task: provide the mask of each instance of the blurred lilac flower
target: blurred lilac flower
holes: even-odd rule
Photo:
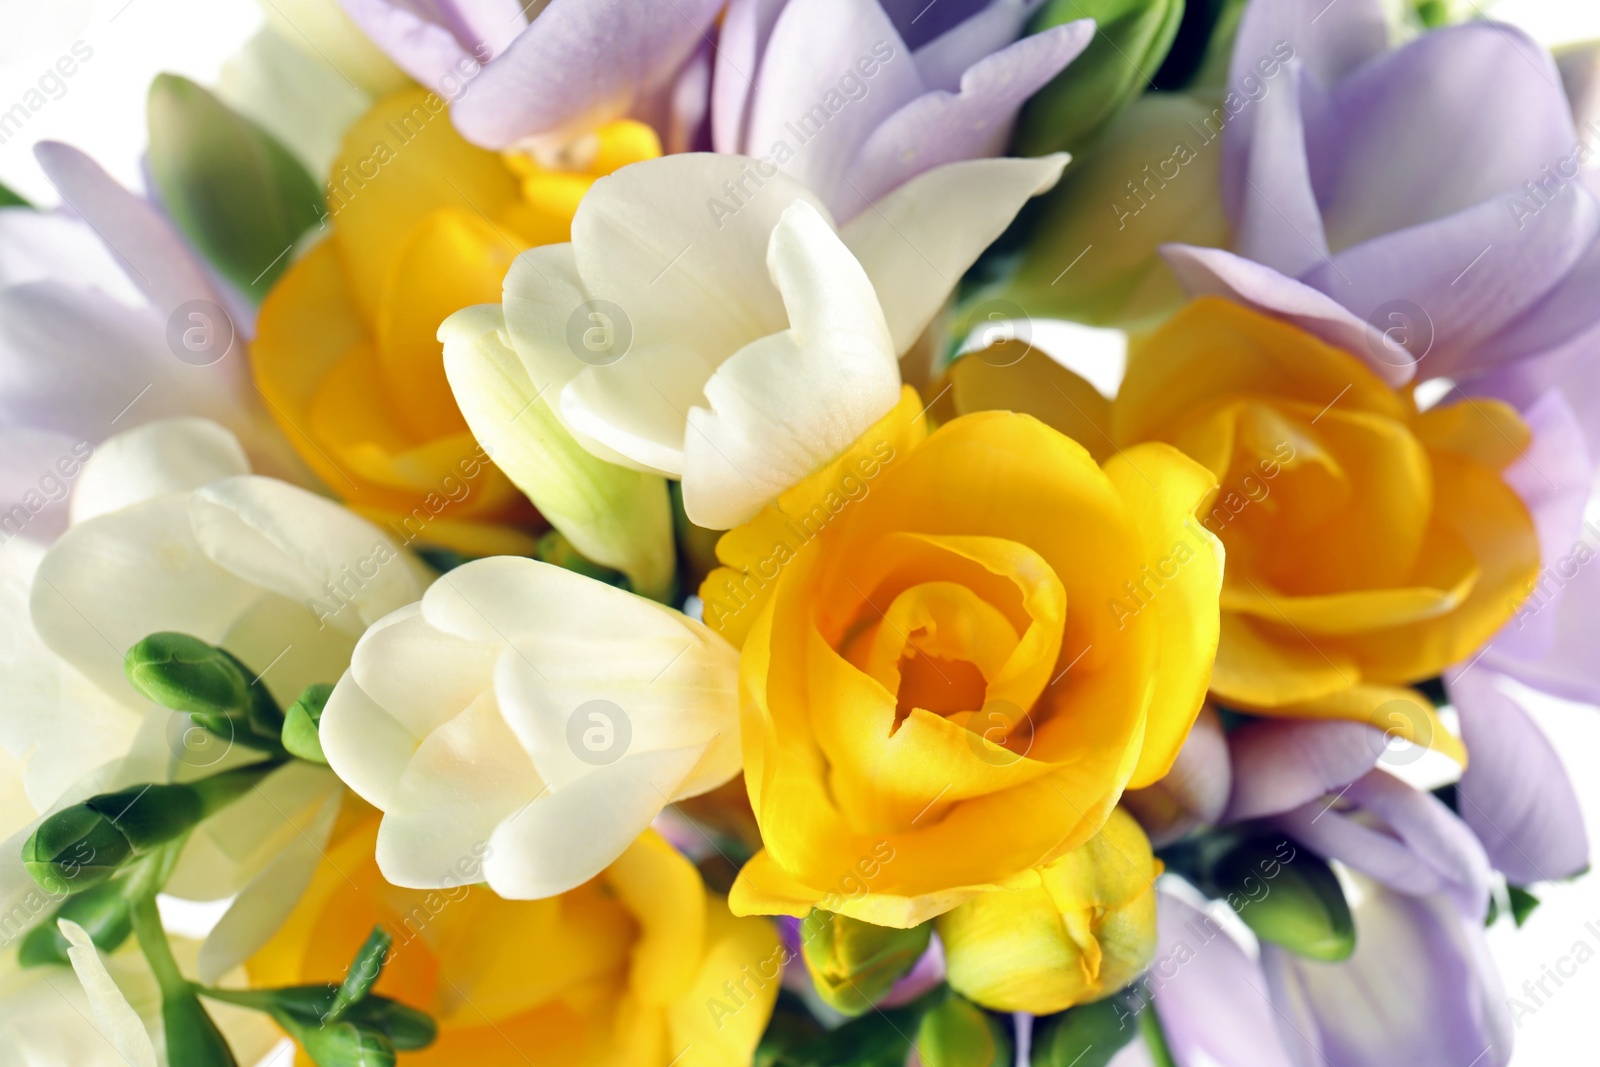
[[[202,415],[224,423],[239,436],[259,469],[285,476],[304,475],[251,388],[246,344],[250,321],[236,297],[217,281],[155,206],[120,186],[86,155],[61,143],[39,143],[35,154],[65,203],[60,210],[45,213],[22,207],[0,209],[0,512],[0,544],[18,536],[48,545],[67,525],[69,484],[95,445],[111,435],[152,420],[179,415]],[[199,307],[222,344],[217,352],[179,352],[173,342],[193,325],[187,315]]]
[[[842,223],[908,179],[941,164],[1001,154],[1022,103],[1076,58],[1094,34],[1093,20],[1084,19],[1017,39],[1040,0],[946,0],[942,4],[889,0],[731,0],[717,47],[712,106],[712,144],[717,151],[745,154],[767,162],[812,188]]]
[[[704,124],[709,93],[710,51],[714,22],[725,0],[675,0],[645,3],[634,0],[553,0],[525,5],[516,0],[340,0],[348,14],[405,71],[452,103],[452,119],[465,138],[489,149],[542,141],[559,146],[614,118],[635,117],[655,126],[667,151],[687,151]]]
[[[1600,279],[1600,206],[1581,180],[1576,161],[1595,132],[1578,132],[1551,55],[1513,27],[1480,21],[1430,32],[1390,51],[1382,0],[1256,0],[1243,16],[1233,54],[1234,84],[1241,84],[1259,60],[1287,41],[1295,53],[1288,74],[1242,102],[1224,130],[1223,201],[1235,235],[1233,252],[1173,244],[1163,251],[1190,293],[1222,293],[1290,321],[1365,358],[1392,383],[1442,376],[1459,381],[1535,357],[1564,360],[1600,341],[1600,305],[1592,298]]]

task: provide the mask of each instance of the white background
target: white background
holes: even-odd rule
[[[66,83],[66,92],[33,115],[24,129],[0,147],[0,180],[41,205],[57,200],[32,157],[32,143],[42,139],[64,140],[85,149],[128,186],[143,188],[138,159],[145,140],[144,93],[154,74],[173,71],[205,83],[214,82],[220,64],[261,25],[261,11],[249,0],[0,0],[0,113],[20,99],[76,40],[93,47],[93,55]],[[1520,932],[1503,920],[1490,934],[1502,967],[1507,993],[1532,1004],[1521,991],[1524,981],[1537,981],[1571,954],[1581,941],[1600,955],[1600,875],[1572,884],[1541,889],[1544,903]],[[1596,954],[1559,988],[1546,979],[1552,995],[1518,1024],[1516,1067],[1592,1062],[1600,1000],[1600,956]],[[1593,770],[1600,751],[1600,711],[1548,702],[1538,714],[1566,761],[1589,815],[1596,856],[1600,856],[1600,775]],[[1516,23],[1551,45],[1600,36],[1600,4],[1590,0],[1503,0],[1478,4],[1488,15]]]

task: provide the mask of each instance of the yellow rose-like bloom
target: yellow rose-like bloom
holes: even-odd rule
[[[1137,821],[1118,807],[1095,837],[1079,848],[1046,865],[1025,872],[1008,881],[1004,888],[983,894],[939,918],[937,928],[945,948],[949,983],[959,992],[991,1010],[1051,1014],[1110,995],[1130,983],[1149,963],[1156,947],[1156,877],[1162,869]]]
[[[378,814],[353,801],[309,887],[284,926],[246,965],[253,987],[339,981],[372,926],[383,925],[395,941],[375,991],[430,1013],[439,1026],[435,1043],[402,1059],[416,1067],[520,1067],[528,1063],[565,1067],[747,1067],[775,1003],[784,951],[769,921],[731,916],[723,899],[707,891],[693,865],[650,831],[595,879],[563,895],[536,901],[508,901],[479,885],[485,849],[457,861],[458,888],[426,891],[397,888],[384,880],[374,858]]]
[[[327,185],[330,235],[287,270],[262,305],[252,357],[257,383],[278,422],[304,460],[352,508],[402,533],[474,554],[529,553],[533,540],[517,527],[537,520],[532,507],[481,451],[451,395],[437,334],[441,321],[463,307],[500,301],[504,276],[514,256],[531,246],[568,240],[576,205],[593,180],[628,163],[660,155],[659,143],[650,128],[636,122],[616,122],[597,131],[580,170],[546,170],[523,156],[503,156],[470,145],[456,133],[440,98],[414,87],[383,98],[348,131]]]
[[[1167,444],[1139,446],[1098,466],[1083,447],[1031,416],[997,412],[958,418],[928,436],[918,396],[907,388],[900,404],[846,454],[718,543],[724,564],[702,586],[707,622],[742,644],[742,727],[746,780],[765,846],[743,869],[729,897],[734,912],[805,915],[813,905],[884,926],[911,927],[1080,846],[1100,830],[1125,786],[1153,783],[1171,764],[1201,705],[1216,644],[1221,547],[1193,518],[1215,492],[1213,476]],[[1173,568],[1168,593],[1153,610],[1119,621],[1105,607],[1131,581],[1158,564]]]
[[[1501,474],[1526,449],[1530,433],[1511,407],[1491,399],[1468,399],[1419,412],[1411,392],[1391,389],[1360,360],[1299,330],[1218,298],[1194,302],[1131,353],[1128,371],[1112,410],[1112,436],[1121,448],[1152,439],[1171,442],[1216,474],[1222,490],[1206,522],[1228,548],[1221,640],[1211,686],[1223,704],[1268,713],[1363,719],[1460,758],[1460,744],[1435,721],[1430,702],[1402,686],[1437,676],[1447,666],[1467,658],[1506,622],[1537,575],[1539,555],[1532,517]]]

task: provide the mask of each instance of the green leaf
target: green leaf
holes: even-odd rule
[[[1128,104],[1140,94],[1155,76],[1175,38],[1184,10],[1184,0],[1050,0],[1029,25],[1032,33],[1087,17],[1096,19],[1096,33],[1084,51],[1027,103],[1021,116],[1014,145],[1016,154],[1034,156],[1062,150],[1078,153]]]
[[[1355,929],[1351,912],[1337,878],[1326,862],[1302,846],[1293,846],[1278,836],[1261,836],[1242,839],[1220,855],[1209,873],[1214,886],[1256,935],[1305,957],[1333,963],[1349,958],[1355,947]],[[1293,848],[1287,859],[1281,852],[1285,846]]]
[[[314,179],[283,145],[258,125],[231,110],[206,89],[178,75],[162,74],[153,81],[148,97],[149,167],[165,208],[185,235],[224,277],[258,303],[289,264],[293,245],[323,217],[323,194]]]
[[[33,207],[31,203],[4,184],[0,182],[0,207]]]
[[[1165,1034],[1154,1005],[1150,1003],[1139,1016],[1140,1029],[1155,1067],[1178,1067],[1166,1040]]]
[[[317,684],[308,687],[285,712],[281,738],[284,748],[291,754],[305,760],[326,765],[327,761],[320,742],[320,718],[333,689],[329,684]]]
[[[1532,913],[1541,903],[1540,899],[1523,887],[1515,885],[1508,885],[1507,889],[1510,902],[1511,912],[1516,927],[1521,928]]]

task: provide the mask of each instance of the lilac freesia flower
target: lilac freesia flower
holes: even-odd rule
[[[487,148],[505,148],[525,141],[561,144],[607,121],[632,115],[656,126],[668,151],[687,151],[704,122],[709,83],[711,33],[724,0],[676,0],[644,3],[637,0],[551,0],[526,4],[516,0],[340,0],[348,14],[407,73],[451,101],[453,122],[466,138]]]
[[[177,415],[203,415],[224,423],[237,434],[261,469],[291,475],[303,472],[251,388],[244,333],[250,321],[155,206],[118,185],[91,159],[69,146],[45,141],[35,148],[39,161],[65,201],[62,211],[40,212],[21,207],[0,209],[0,513],[0,544],[17,537],[47,545],[66,527],[70,484],[99,441],[145,422]],[[212,330],[216,350],[185,351],[180,342],[189,329]],[[188,318],[197,309],[206,321]]]
[[[1000,154],[1021,104],[1078,56],[1095,32],[1092,20],[1083,19],[1016,40],[1040,0],[946,0],[939,4],[891,0],[731,0],[718,44],[713,84],[712,129],[715,150],[752,156],[798,179],[820,197],[838,219],[846,221],[902,183],[941,164]]]
[[[1600,243],[1600,206],[1580,178],[1579,162],[1592,150],[1576,130],[1555,64],[1548,52],[1511,27],[1480,21],[1427,33],[1391,51],[1381,0],[1256,0],[1243,16],[1232,61],[1235,84],[1285,41],[1294,49],[1289,72],[1233,112],[1223,136],[1222,199],[1234,233],[1234,251],[1175,245],[1164,253],[1190,293],[1220,293],[1286,319],[1366,359],[1392,383],[1443,376],[1459,381],[1536,357],[1565,359],[1600,340]]]

